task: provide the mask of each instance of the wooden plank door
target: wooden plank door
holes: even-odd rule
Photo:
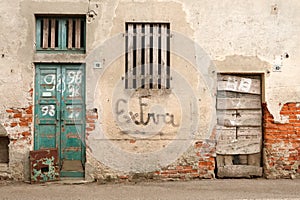
[[[83,176],[83,168],[85,160],[85,142],[84,138],[85,132],[85,100],[84,96],[85,92],[84,70],[77,65],[66,65],[45,64],[36,66],[35,87],[35,142],[34,146],[35,150],[47,148],[57,148],[59,153],[61,172],[61,176]]]
[[[261,98],[261,76],[229,75],[223,75],[218,75],[217,115],[217,131],[218,137],[216,150],[217,154],[217,177],[243,177],[262,176],[261,158],[262,140],[262,121]]]

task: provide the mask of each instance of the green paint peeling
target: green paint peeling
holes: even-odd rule
[[[46,166],[48,167],[44,167],[48,169],[48,171],[42,172],[42,169],[36,170],[38,169],[33,168],[32,180],[37,181],[39,180],[40,181],[42,180],[44,182],[52,180],[56,180],[59,175],[55,167],[55,163],[54,162],[55,158],[53,156],[50,158],[44,158],[38,161],[37,162],[41,163]],[[35,167],[39,165],[36,163],[32,166]]]

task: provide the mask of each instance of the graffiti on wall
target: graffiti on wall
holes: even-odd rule
[[[139,97],[139,111],[137,112],[130,111],[126,112],[126,108],[127,108],[129,102],[125,99],[118,99],[115,106],[115,114],[116,112],[118,122],[135,123],[133,124],[145,126],[153,124],[156,125],[162,123],[173,126],[174,127],[179,127],[179,123],[177,123],[173,114],[167,112],[163,114],[159,113],[151,112],[146,112],[147,109],[149,109],[149,104],[145,102],[145,99],[150,99],[144,96],[140,96],[142,97]]]

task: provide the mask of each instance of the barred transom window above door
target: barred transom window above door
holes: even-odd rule
[[[136,89],[140,88],[151,89],[170,89],[170,23],[126,23],[126,35],[125,76],[125,89]]]
[[[66,52],[67,51],[75,53],[75,52],[80,53],[84,53],[85,47],[85,16],[54,16],[50,15],[44,16],[36,15],[36,50],[39,51],[56,51],[54,52],[62,51]]]

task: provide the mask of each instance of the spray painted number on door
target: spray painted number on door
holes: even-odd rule
[[[82,71],[80,70],[76,71],[68,71],[67,75],[67,86],[70,98],[71,97],[79,97],[81,95],[80,90],[81,92],[82,76]]]
[[[41,108],[42,116],[48,116],[46,115],[53,116],[55,115],[55,106],[53,105],[45,105],[47,106],[42,106]]]
[[[70,97],[76,97],[80,96],[80,93],[82,81],[82,70],[78,70],[76,71],[68,71],[67,76],[67,84],[65,81],[65,76],[60,74],[56,78],[56,74],[48,74],[44,77],[44,81],[46,85],[49,85],[48,89],[47,87],[46,90],[47,92],[51,92],[55,90],[55,89],[63,94],[67,88]],[[57,83],[56,81],[57,79]]]
[[[85,110],[85,100],[84,69],[79,67],[78,65],[52,65],[39,65],[36,67],[35,88],[35,148],[36,150],[44,148],[58,148],[61,164],[62,171],[64,170],[63,163],[70,161],[79,161],[84,164],[84,150]],[[81,172],[75,173],[76,174],[83,175],[83,170],[77,170]],[[68,172],[68,175],[73,174]]]

